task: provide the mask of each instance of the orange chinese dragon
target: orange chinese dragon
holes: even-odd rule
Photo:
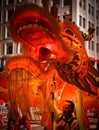
[[[88,61],[88,57],[83,44],[83,39],[81,34],[78,28],[74,23],[70,22],[66,22],[60,23],[52,16],[48,12],[41,8],[36,5],[30,4],[26,4],[24,5],[18,6],[9,22],[9,30],[11,37],[14,42],[18,44],[18,43],[22,44],[23,50],[22,55],[18,55],[13,57],[9,59],[6,65],[6,74],[7,72],[9,87],[8,85],[10,104],[12,108],[13,113],[17,111],[14,105],[15,102],[20,108],[23,115],[28,115],[32,119],[30,112],[31,107],[41,108],[41,113],[44,108],[45,102],[45,96],[48,91],[48,86],[51,87],[51,80],[54,74],[62,81],[62,83],[66,82],[74,85],[80,89],[85,91],[91,94],[97,94],[91,89],[91,84],[97,88],[99,88],[99,84],[96,79],[99,75],[99,73],[90,65]],[[57,79],[55,82],[57,83]]]

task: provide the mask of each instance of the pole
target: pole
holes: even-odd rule
[[[53,74],[52,81],[52,85],[51,83],[52,89],[52,93],[51,91],[52,97],[52,105],[54,109],[54,104],[55,94],[54,93],[56,85],[55,76],[55,74]],[[51,115],[51,120],[52,126],[51,130],[54,130],[54,112],[52,110]]]

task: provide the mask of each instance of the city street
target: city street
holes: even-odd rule
[[[8,123],[7,114],[8,112],[7,107],[4,107],[3,110],[3,119],[5,127],[4,128],[0,128],[0,130],[7,130],[7,121]],[[43,126],[42,128],[39,124],[35,124],[31,122],[31,127],[32,125],[33,130],[43,130]],[[20,130],[27,130],[24,128],[20,128]]]

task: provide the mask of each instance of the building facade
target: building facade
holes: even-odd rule
[[[72,21],[75,22],[82,32],[88,33],[88,28],[91,27],[95,28],[95,31],[94,36],[91,41],[87,41],[84,43],[88,56],[92,63],[95,68],[99,71],[99,7],[99,0],[60,0],[45,0],[45,2],[48,2],[49,11],[54,4],[57,5],[58,9],[58,17],[59,21],[63,21],[63,16],[65,15],[71,17]],[[21,54],[22,50],[22,48],[20,44],[15,44],[11,39],[9,33],[8,26],[8,22],[11,17],[12,14],[16,7],[16,5],[19,5],[25,3],[33,3],[38,5],[42,7],[43,5],[43,0],[0,0],[0,71],[3,71],[7,60],[10,56],[15,55]]]

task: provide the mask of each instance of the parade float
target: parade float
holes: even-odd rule
[[[85,99],[85,95],[91,98],[95,97],[98,104],[97,109],[98,111],[99,104],[97,99],[98,97],[98,93],[99,83],[96,79],[99,77],[99,73],[92,67],[88,58],[84,45],[84,40],[88,40],[88,37],[84,33],[82,34],[78,27],[71,21],[66,21],[66,19],[62,22],[58,22],[56,17],[50,13],[45,9],[33,4],[24,4],[17,7],[12,17],[9,22],[9,30],[12,40],[17,44],[21,44],[23,49],[22,55],[17,55],[12,57],[7,61],[5,70],[7,78],[8,86],[8,93],[10,105],[13,114],[17,113],[19,107],[23,116],[24,117],[28,117],[28,119],[34,121],[34,122],[39,120],[41,123],[41,125],[46,125],[47,128],[53,127],[53,120],[50,119],[55,117],[53,116],[48,109],[47,98],[52,92],[52,101],[54,106],[54,101],[56,101],[57,107],[61,110],[62,103],[67,99],[71,99],[75,102],[77,111],[77,116],[80,123],[81,129],[82,130],[87,128],[89,124],[85,110],[85,107],[88,107],[88,103],[86,103]],[[14,115],[15,119],[17,123],[17,115]],[[25,126],[29,129],[31,129],[29,125]],[[91,38],[89,37],[89,40],[94,36],[91,34]],[[93,104],[93,102],[90,103]]]

